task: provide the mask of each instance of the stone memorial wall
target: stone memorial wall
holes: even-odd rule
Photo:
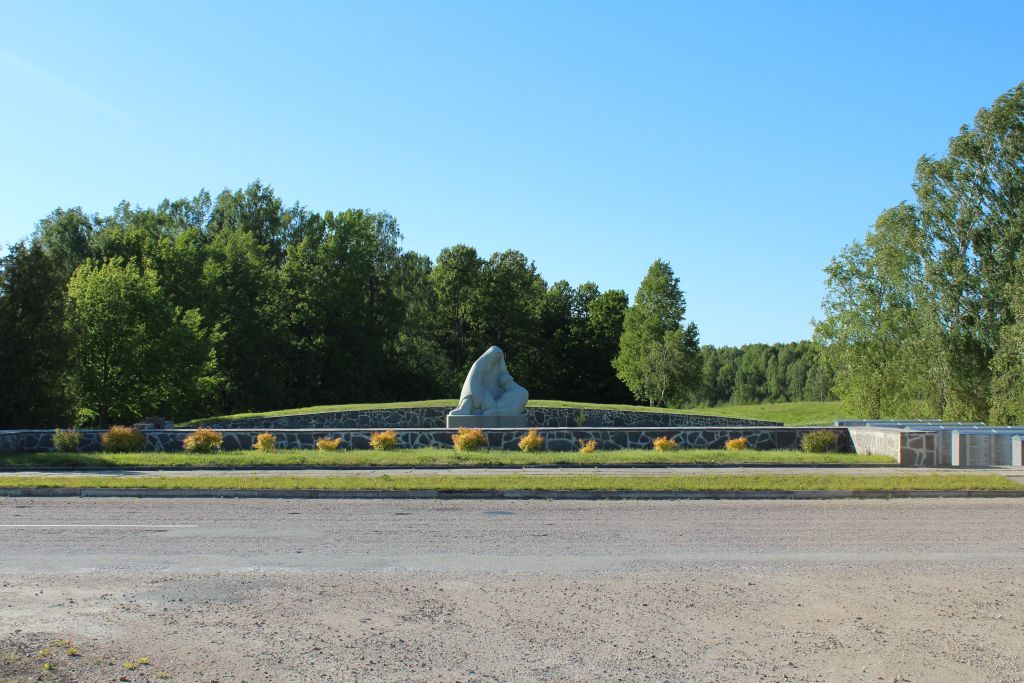
[[[746,436],[752,447],[759,450],[798,449],[804,433],[821,429],[812,427],[731,427],[693,427],[671,428],[642,427],[604,428],[599,427],[567,428],[541,428],[546,450],[559,451],[578,450],[580,441],[597,440],[599,450],[614,450],[628,448],[649,449],[654,438],[664,436],[674,439],[683,448],[722,449],[727,440]],[[312,449],[319,438],[341,438],[341,449],[367,449],[374,429],[221,429],[224,439],[223,450],[250,450],[257,435],[265,431],[277,437],[277,448]],[[0,450],[11,452],[52,452],[52,430],[24,430],[0,433]],[[396,429],[401,448],[435,447],[451,448],[453,430],[443,429]],[[182,441],[192,430],[188,429],[145,430],[148,451],[180,451]],[[485,430],[491,449],[515,450],[526,429]],[[82,430],[81,451],[97,451],[100,447],[100,430]],[[852,449],[848,431],[843,428],[829,428],[839,435],[839,450],[846,452]]]
[[[208,421],[202,425],[219,429],[445,429],[445,417],[455,405],[440,407],[419,407],[357,410]],[[726,426],[782,426],[779,422],[701,415],[632,410],[553,408],[528,406],[526,410],[528,427],[542,428],[561,427],[658,427]]]

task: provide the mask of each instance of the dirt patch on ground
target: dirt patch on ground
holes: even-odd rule
[[[577,577],[536,573],[375,571],[371,572],[242,571],[138,576],[83,573],[36,576],[29,581],[5,576],[0,593],[0,680],[83,681],[537,680],[894,681],[1024,681],[1024,590],[1013,567],[885,567],[795,564],[788,567],[716,564],[692,566],[687,572],[585,572]]]

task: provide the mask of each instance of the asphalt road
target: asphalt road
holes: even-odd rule
[[[83,654],[56,661],[56,680],[151,679],[161,670],[169,680],[819,680],[1024,680],[1024,500],[574,502],[555,501],[0,499],[0,652],[22,653],[14,663],[0,663],[0,680],[33,674],[39,648],[56,639],[75,640]],[[127,672],[121,662],[146,655],[153,663]]]
[[[571,571],[581,568],[600,570],[629,567],[674,568],[696,561],[835,562],[976,561],[983,558],[1024,560],[1024,501],[843,501],[541,502],[373,500],[357,501],[86,499],[0,499],[0,569],[40,571],[111,567],[145,570],[271,568],[341,569],[463,569]]]

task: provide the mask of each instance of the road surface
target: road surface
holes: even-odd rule
[[[34,680],[45,660],[54,666],[48,680],[304,681],[309,680],[831,680],[1023,681],[1024,670],[1024,500],[719,501],[519,501],[100,499],[0,499],[0,680]],[[73,641],[77,656],[66,655],[64,640]]]

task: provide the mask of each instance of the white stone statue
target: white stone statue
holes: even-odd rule
[[[474,362],[463,384],[458,407],[449,413],[447,423],[449,427],[526,427],[526,418],[524,408],[528,400],[528,393],[526,389],[515,383],[507,368],[503,351],[496,346],[492,346]]]

